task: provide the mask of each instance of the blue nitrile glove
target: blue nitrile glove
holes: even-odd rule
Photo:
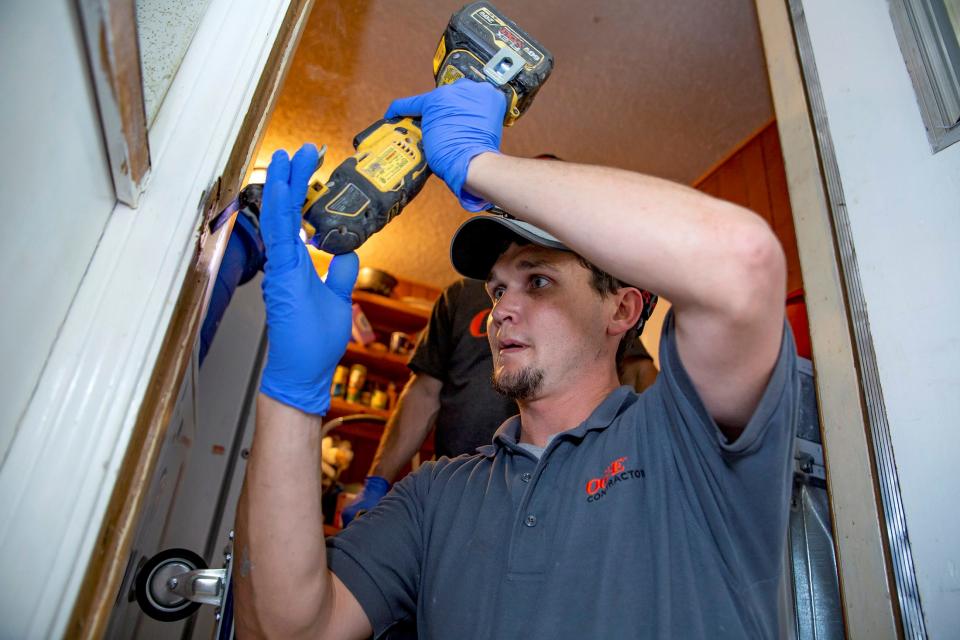
[[[367,476],[364,482],[364,488],[355,498],[352,502],[341,511],[341,520],[344,528],[348,525],[363,511],[369,511],[386,495],[390,488],[390,484],[385,478],[377,476]]]
[[[351,334],[352,313],[351,294],[358,270],[358,257],[353,253],[334,256],[324,283],[317,274],[305,246],[299,236],[301,225],[301,206],[304,201],[309,177],[316,169],[318,154],[316,146],[303,145],[291,161],[283,150],[275,152],[269,167],[264,189],[260,223],[267,256],[262,287],[266,310],[269,347],[266,365],[259,390],[272,398],[308,413],[323,415],[329,407],[333,371],[344,353]]]
[[[490,208],[490,203],[465,191],[464,186],[470,161],[482,152],[499,152],[506,104],[506,96],[488,82],[478,82],[467,79],[461,79],[452,84],[445,85],[424,94],[395,100],[385,114],[385,118],[404,116],[420,117],[426,158],[431,170],[445,182],[466,210],[475,212]]]

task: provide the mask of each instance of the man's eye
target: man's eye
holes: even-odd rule
[[[491,295],[492,299],[495,301],[499,300],[502,296],[504,291],[504,287],[496,287],[492,290]]]
[[[530,280],[531,287],[535,289],[542,288],[548,286],[550,282],[549,279],[543,276],[533,276]]]

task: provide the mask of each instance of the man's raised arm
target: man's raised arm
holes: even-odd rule
[[[431,169],[447,183],[466,209],[478,211],[491,201],[520,218],[546,230],[600,268],[625,281],[656,292],[674,303],[680,356],[710,414],[734,437],[754,412],[777,358],[782,336],[786,262],[781,247],[766,223],[752,212],[672,182],[611,168],[516,158],[498,153],[504,105],[502,94],[488,84],[462,80],[422,95],[395,101],[386,114],[421,116],[425,149]]]
[[[735,435],[748,421],[760,399],[778,356],[782,339],[786,269],[782,248],[767,223],[751,211],[671,182],[631,172],[602,167],[522,159],[487,152],[472,161],[466,187],[522,218],[554,234],[571,248],[612,275],[662,295],[674,304],[679,354],[708,411],[729,435]]]
[[[263,284],[269,346],[257,404],[256,432],[238,510],[235,583],[237,633],[242,637],[284,637],[365,638],[372,632],[368,619],[354,597],[327,568],[322,524],[320,466],[320,417],[329,409],[329,391],[334,368],[343,354],[350,335],[351,293],[359,265],[355,254],[338,255],[331,263],[325,283],[318,277],[299,235],[301,209],[309,177],[317,167],[317,148],[306,144],[290,161],[284,151],[275,153],[268,171],[260,223],[267,254]]]

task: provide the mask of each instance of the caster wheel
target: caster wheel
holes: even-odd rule
[[[142,611],[150,617],[157,620],[167,622],[184,619],[192,614],[200,607],[202,603],[191,601],[171,591],[167,585],[168,581],[179,574],[198,569],[207,569],[207,564],[202,558],[191,550],[173,548],[158,553],[145,563],[138,571],[135,582],[135,597]]]

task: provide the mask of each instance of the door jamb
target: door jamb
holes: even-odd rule
[[[803,71],[810,67],[802,63],[789,0],[755,0],[782,149],[803,277],[816,373],[816,388],[821,421],[845,630],[848,637],[899,638],[903,632],[880,492],[880,480],[874,457],[873,427],[868,410],[868,391],[863,372],[863,335],[856,333],[854,323],[865,318],[850,306],[851,287],[858,284],[855,259],[841,253],[851,248],[838,236],[836,214],[832,209],[826,174],[833,153],[825,120],[815,123]],[[823,156],[825,144],[830,158]],[[881,399],[879,410],[885,415]]]
[[[193,353],[219,260],[225,247],[228,233],[202,237],[193,260],[186,273],[136,420],[97,540],[97,545],[86,571],[67,628],[67,636],[79,638],[99,638],[103,635],[123,579],[137,524],[166,434],[172,412]],[[205,195],[203,228],[239,191],[242,180],[260,141],[313,4],[313,0],[291,0],[222,174]],[[204,239],[217,242],[218,247],[204,247]]]

